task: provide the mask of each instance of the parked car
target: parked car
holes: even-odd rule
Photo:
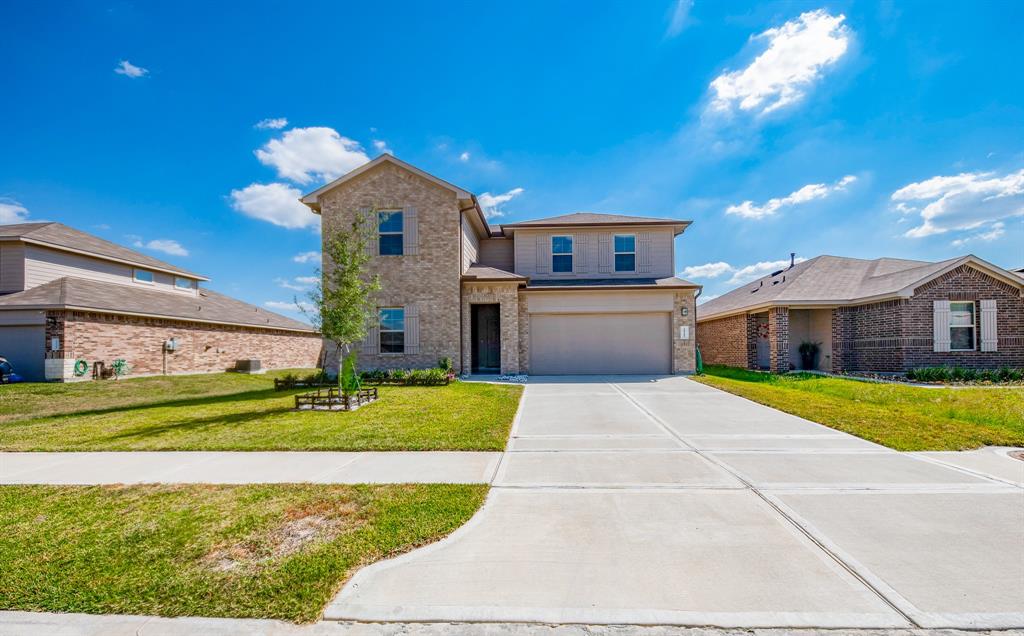
[[[15,372],[13,366],[4,358],[0,356],[0,384],[14,383],[23,381],[23,378]]]

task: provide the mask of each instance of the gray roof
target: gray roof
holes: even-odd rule
[[[574,288],[603,287],[656,288],[698,288],[702,286],[676,277],[668,277],[666,278],[613,278],[591,279],[582,278],[568,279],[534,279],[529,282],[528,289],[545,288],[563,288],[570,287]]]
[[[773,276],[765,276],[700,305],[697,313],[701,320],[720,315],[726,315],[757,307],[809,304],[845,304],[897,296],[947,270],[968,262],[982,266],[996,273],[1010,274],[971,255],[937,262],[930,262],[890,258],[869,260],[823,255],[797,264]]]
[[[524,281],[528,278],[524,276],[496,268],[472,263],[462,277],[463,280],[471,282],[475,280],[484,281]]]
[[[0,225],[0,240],[10,239],[27,241],[44,244],[59,249],[65,249],[102,258],[110,259],[203,280],[208,278],[176,266],[57,222],[29,223],[6,225]]]
[[[198,296],[180,292],[143,289],[132,285],[97,281],[72,277],[63,277],[24,291],[0,297],[0,310],[41,309],[74,309],[107,313],[141,315],[173,319],[289,330],[315,331],[310,325],[263,309],[207,289],[199,289]]]
[[[584,212],[568,214],[520,222],[502,224],[501,228],[538,227],[577,225],[585,226],[598,225],[690,225],[690,221],[683,220],[616,214],[609,214]]]

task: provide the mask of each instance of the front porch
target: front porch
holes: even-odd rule
[[[833,371],[833,336],[831,308],[800,309],[785,307],[773,307],[766,311],[747,314],[748,368],[783,373],[792,370],[804,370]],[[816,343],[819,351],[810,366],[804,363],[799,350],[802,343]]]

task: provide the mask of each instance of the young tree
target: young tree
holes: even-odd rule
[[[378,319],[375,294],[380,288],[379,278],[375,275],[370,275],[366,267],[371,257],[368,249],[372,228],[371,223],[377,216],[375,209],[368,215],[356,214],[350,229],[337,230],[324,239],[324,267],[317,270],[319,280],[309,295],[312,306],[307,312],[313,324],[324,338],[334,343],[339,361],[339,383],[343,383],[342,372],[344,361],[353,351],[353,345],[365,338],[368,330]]]

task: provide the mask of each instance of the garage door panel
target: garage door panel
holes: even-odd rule
[[[0,357],[6,357],[19,375],[30,381],[40,381],[44,379],[45,336],[44,326],[40,325],[0,326]]]
[[[630,314],[533,314],[530,320],[530,372],[535,375],[558,374],[635,374],[670,373],[671,366],[670,315],[666,313],[634,313]]]

